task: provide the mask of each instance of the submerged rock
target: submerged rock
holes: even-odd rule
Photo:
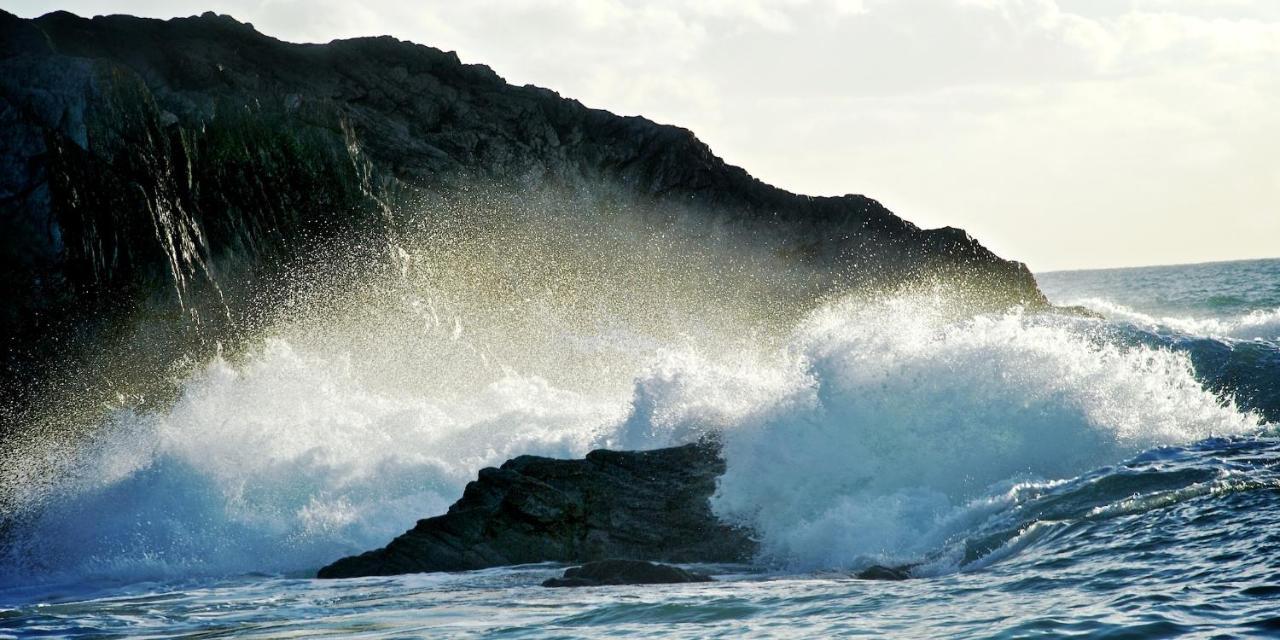
[[[855,577],[859,579],[868,580],[905,580],[911,578],[910,566],[896,567],[890,567],[879,565],[874,565],[856,573]]]
[[[642,584],[670,584],[715,581],[709,576],[668,565],[635,560],[611,559],[587,563],[579,567],[573,567],[566,570],[561,578],[551,578],[541,584],[545,587],[577,587]]]
[[[631,452],[597,450],[578,460],[561,460],[532,456],[517,457],[496,468],[483,468],[445,515],[425,519],[383,548],[339,560],[319,570],[320,579],[440,571],[472,570],[490,567],[550,561],[572,563],[618,558],[675,562],[731,562],[749,559],[756,548],[747,531],[719,522],[707,503],[725,466],[716,443],[704,442],[671,448]]]

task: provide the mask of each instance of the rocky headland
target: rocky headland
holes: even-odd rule
[[[429,214],[480,193],[565,200],[584,211],[639,207],[670,217],[705,220],[712,236],[733,228],[769,244],[771,251],[814,266],[831,290],[941,278],[974,289],[983,303],[1041,305],[1045,302],[1026,266],[996,256],[959,228],[921,230],[866,196],[808,197],[773,187],[724,162],[686,129],[593,109],[544,88],[510,85],[487,66],[461,63],[455,54],[384,36],[298,45],[271,38],[228,16],[209,14],[165,21],[116,15],[86,19],[62,11],[27,20],[0,11],[0,296],[7,302],[0,311],[0,386],[6,427],[20,422],[25,400],[48,392],[60,369],[83,369],[94,364],[82,354],[138,331],[131,319],[145,303],[149,319],[168,312],[190,341],[207,346],[234,340],[242,308],[259,303],[296,262],[325,251],[336,239],[377,253],[406,228],[436,224]],[[144,360],[136,354],[112,362]]]

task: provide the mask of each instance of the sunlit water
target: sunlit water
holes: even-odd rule
[[[1039,278],[1053,302],[1085,306],[1105,317],[1017,313],[973,318],[954,313],[944,296],[920,294],[873,301],[835,300],[803,314],[761,349],[720,348],[690,336],[664,342],[621,326],[556,337],[561,349],[611,353],[597,376],[562,375],[534,366],[497,368],[468,393],[444,393],[371,374],[359,354],[281,332],[233,362],[216,358],[181,382],[182,393],[163,409],[118,408],[56,482],[22,484],[0,562],[0,635],[126,637],[487,636],[815,636],[1014,637],[1079,634],[1142,637],[1280,635],[1280,442],[1271,436],[1280,401],[1280,260],[1131,270],[1044,274]],[[701,567],[721,579],[714,584],[558,590],[536,586],[561,568],[548,565],[378,579],[318,581],[306,577],[335,557],[381,545],[421,517],[442,512],[479,468],[525,453],[576,457],[595,447],[655,447],[687,441],[710,429],[721,432],[728,470],[711,505],[721,517],[755,528],[762,555],[749,565]],[[852,579],[852,572],[872,564],[916,563],[912,581],[876,582]],[[437,320],[447,345],[466,342],[461,326]]]

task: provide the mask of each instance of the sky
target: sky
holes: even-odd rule
[[[336,38],[386,34],[458,53],[462,61],[487,64],[512,83],[543,85],[591,106],[690,128],[723,159],[774,185],[810,195],[866,194],[922,227],[962,226],[1002,256],[1024,261],[1035,271],[1193,262],[1280,256],[1280,0],[460,0],[401,2],[386,0],[69,0],[59,3],[26,0],[0,0],[0,7],[27,17],[62,8],[84,16],[115,12],[166,18],[211,10],[228,14],[284,41],[324,42]]]

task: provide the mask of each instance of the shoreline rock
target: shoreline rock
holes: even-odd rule
[[[441,571],[456,571],[541,562],[583,563],[615,558],[668,562],[737,562],[749,559],[756,549],[748,531],[719,522],[708,502],[725,467],[717,443],[705,441],[677,447],[644,451],[593,450],[582,459],[563,460],[520,455],[497,468],[485,468],[444,515],[425,519],[383,548],[343,558],[319,570],[318,578],[339,578]]]

